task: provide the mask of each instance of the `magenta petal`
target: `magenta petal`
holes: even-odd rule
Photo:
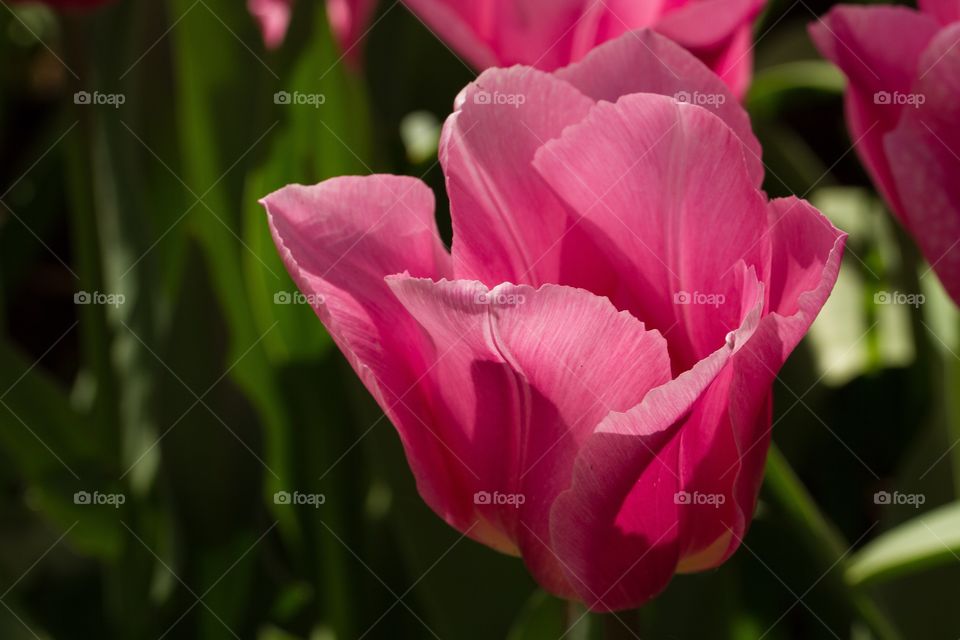
[[[585,219],[581,223],[618,263],[623,290],[615,301],[669,336],[675,369],[681,371],[716,349],[732,326],[739,325],[741,311],[738,305],[741,280],[734,269],[743,260],[763,279],[770,256],[762,237],[767,224],[764,198],[752,185],[739,139],[720,119],[705,109],[651,94],[633,94],[614,104],[600,103],[582,122],[567,129],[561,137],[545,145],[537,154],[534,165],[552,187]]]
[[[452,521],[465,522],[462,494],[445,470],[456,464],[441,443],[422,425],[431,410],[429,397],[415,386],[425,370],[420,352],[426,348],[421,330],[386,285],[383,277],[407,270],[415,276],[439,278],[450,274],[450,260],[440,241],[433,216],[434,203],[431,191],[417,179],[389,176],[335,178],[314,186],[289,185],[263,199],[274,239],[286,267],[361,380],[399,431],[422,496],[434,509]]]
[[[479,69],[497,66],[504,67],[516,64],[524,64],[545,70],[552,70],[570,60],[578,37],[578,32],[589,23],[594,3],[583,0],[515,0],[508,2],[497,0],[404,0],[405,4],[432,30],[455,51]]]
[[[430,336],[432,346],[428,376],[420,383],[433,388],[435,405],[443,408],[443,439],[474,470],[474,490],[524,495],[526,501],[518,510],[515,506],[479,505],[475,518],[519,544],[525,560],[538,581],[558,595],[574,595],[550,542],[549,513],[555,497],[569,487],[574,459],[581,444],[610,411],[624,411],[641,401],[648,390],[669,381],[670,369],[664,340],[626,312],[619,312],[606,300],[583,290],[547,284],[539,289],[503,284],[490,291],[479,282],[437,282],[398,276],[387,279],[397,296]]]
[[[947,25],[960,20],[960,0],[919,0],[919,7],[923,12],[934,16],[943,25]]]
[[[939,28],[934,18],[903,7],[883,6],[870,7],[837,6],[810,27],[810,34],[820,52],[844,71],[850,83],[846,98],[847,116],[850,134],[859,155],[878,188],[898,212],[902,208],[883,148],[883,136],[897,126],[903,107],[891,98],[898,94],[909,94],[916,74],[920,56]]]
[[[517,67],[506,70],[495,69],[485,72],[461,94],[461,108],[450,117],[445,125],[440,148],[440,156],[447,178],[454,232],[453,255],[457,278],[479,280],[490,286],[506,281],[537,285],[547,282],[560,282],[561,267],[570,268],[567,248],[576,249],[575,235],[565,236],[570,224],[568,210],[531,166],[536,149],[587,114],[594,103],[568,84],[542,72],[530,68]]]
[[[623,36],[596,48],[579,62],[557,71],[555,74],[595,100],[615,102],[623,96],[635,93],[654,93],[688,101],[696,101],[719,116],[736,134],[745,146],[744,153],[754,185],[758,186],[763,182],[764,170],[761,160],[761,146],[752,131],[748,115],[729,88],[708,68],[692,54],[668,39],[649,30],[641,30]]]
[[[677,425],[721,373],[740,344],[747,342],[757,326],[762,306],[762,290],[755,288],[752,308],[740,326],[719,349],[676,378],[648,393],[642,402],[624,413],[610,413],[582,448],[575,464],[572,487],[558,498],[552,512],[551,529],[557,550],[570,576],[570,583],[592,610],[614,610],[638,606],[663,590],[682,560],[679,493],[682,488]]]
[[[694,505],[683,512],[682,526],[685,557],[679,568],[683,571],[699,571],[719,565],[735,550],[746,532],[761,483],[771,430],[771,385],[784,362],[802,338],[824,304],[836,280],[846,237],[806,201],[788,198],[771,201],[769,211],[773,261],[768,294],[769,311],[747,342],[734,354],[728,366],[699,401],[681,430],[682,445],[681,460],[685,492],[724,496],[722,505]]]
[[[280,45],[284,39],[290,22],[292,10],[292,0],[248,0],[248,9],[259,24],[265,45],[269,49],[273,49]]]
[[[885,148],[902,203],[901,210],[903,222],[914,237],[950,295],[960,304],[960,178],[960,43],[960,22],[942,30],[924,54],[919,66],[919,80],[912,91],[924,98],[923,104],[906,109],[899,125],[885,140]]]
[[[360,41],[367,31],[369,22],[376,8],[376,0],[327,0],[326,4],[328,19],[332,31],[336,38],[341,50],[347,59],[354,64],[359,62],[361,55]]]
[[[707,51],[724,46],[743,25],[749,25],[764,6],[765,0],[700,0],[688,3],[676,10],[665,15],[656,25],[656,30],[685,48],[694,51]]]
[[[725,45],[712,51],[699,54],[699,58],[720,76],[735,96],[741,99],[746,95],[752,79],[753,67],[753,49],[754,45],[752,27],[749,23],[737,30]]]

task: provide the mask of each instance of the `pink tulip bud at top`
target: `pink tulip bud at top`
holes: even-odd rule
[[[753,60],[752,28],[766,0],[673,0],[669,2],[655,2],[651,0],[490,0],[403,0],[405,4],[426,27],[467,64],[479,70],[521,64],[552,71],[581,59],[596,46],[634,30],[649,27],[673,40],[694,54],[724,80],[737,98],[743,97],[750,83]],[[376,0],[327,0],[327,11],[332,30],[349,61],[356,62],[362,48],[362,39],[372,27],[368,24],[374,12]],[[271,48],[282,42],[290,19],[292,0],[248,0],[250,9],[260,23],[267,46]]]

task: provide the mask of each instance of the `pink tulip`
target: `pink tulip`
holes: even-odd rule
[[[292,0],[248,0],[248,9],[259,24],[265,45],[268,49],[275,49],[283,42],[290,22],[292,10]]]
[[[404,0],[406,4],[446,42],[477,69],[522,64],[550,71],[579,60],[595,46],[635,29],[650,27],[667,36],[691,51],[724,79],[738,97],[745,93],[750,81],[752,66],[752,24],[766,0],[557,0]]]
[[[846,101],[847,123],[858,153],[877,187],[906,229],[911,233],[953,299],[960,303],[960,120],[960,4],[957,0],[922,0],[920,12],[903,7],[885,6],[864,7],[840,6],[828,13],[823,20],[810,26],[811,36],[822,53],[842,69],[849,79]]]
[[[769,442],[772,379],[826,301],[837,275],[845,238],[811,205],[795,198],[768,201],[759,186],[764,174],[747,116],[723,82],[682,47],[649,31],[638,31],[600,46],[580,62],[551,74],[527,67],[488,70],[464,90],[444,128],[440,147],[455,236],[449,253],[437,233],[432,192],[417,179],[383,175],[335,178],[314,186],[290,185],[263,199],[276,245],[289,271],[354,369],[398,431],[423,498],[447,523],[486,545],[522,557],[536,580],[551,592],[603,611],[638,606],[662,590],[674,574],[715,568],[735,551],[752,518]]]
[[[651,27],[687,48],[724,79],[738,98],[746,93],[752,74],[752,23],[764,5],[763,0],[558,0],[405,0],[405,4],[432,30],[477,69],[522,64],[550,71],[579,60],[595,46],[635,29]],[[355,60],[358,54],[352,53],[361,38],[374,11],[376,0],[326,0],[331,26],[343,49]],[[290,18],[292,0],[248,0],[251,12],[259,19],[267,47],[273,48],[283,40]]]
[[[327,0],[326,5],[330,28],[346,58],[355,64],[360,56],[359,41],[363,36],[376,5],[376,0]],[[284,40],[291,19],[293,0],[248,0],[248,9],[259,23],[266,48],[273,49],[280,45]]]

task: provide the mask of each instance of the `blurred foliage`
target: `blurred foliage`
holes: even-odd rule
[[[100,12],[59,17],[36,5],[17,5],[0,12],[0,430],[0,638],[255,638],[262,640],[369,638],[545,639],[568,638],[873,638],[896,626],[902,638],[955,639],[960,634],[957,490],[960,486],[960,365],[957,311],[878,198],[850,148],[842,116],[843,77],[815,54],[804,29],[829,3],[772,1],[757,28],[757,76],[746,102],[765,151],[768,193],[808,196],[851,237],[835,296],[776,384],[774,453],[756,521],[740,552],[716,572],[678,577],[660,598],[638,612],[592,615],[538,591],[520,562],[477,545],[446,526],[420,501],[393,430],[364,391],[292,284],[275,252],[258,198],[290,182],[313,183],[334,175],[388,172],[420,176],[436,191],[441,233],[450,240],[449,216],[435,150],[439,126],[473,73],[401,6],[384,4],[367,39],[362,70],[344,63],[330,36],[321,3],[298,2],[288,40],[276,52],[265,52],[243,2],[232,0],[121,1]],[[119,106],[74,104],[77,91],[125,96]],[[322,96],[315,106],[277,104],[277,92]],[[883,293],[923,294],[923,305],[883,305]],[[123,304],[73,304],[81,293],[123,296]],[[878,502],[877,493],[924,496],[921,505]],[[323,505],[285,504],[286,495],[323,495]]]

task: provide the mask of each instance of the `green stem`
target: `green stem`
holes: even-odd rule
[[[948,446],[960,440],[960,393],[952,392],[960,387],[960,359],[946,354],[944,389],[943,397],[946,404],[946,424]],[[952,466],[952,474],[954,482],[954,498],[960,498],[960,446],[953,448],[950,454],[950,462]]]
[[[867,624],[875,636],[881,640],[902,640],[902,637],[882,610],[864,590],[843,583],[849,545],[835,527],[821,512],[778,448],[772,445],[766,467],[765,484],[780,510],[797,532],[802,535],[806,546],[816,557],[818,564],[831,569],[830,573],[837,592],[844,595],[851,610]]]

